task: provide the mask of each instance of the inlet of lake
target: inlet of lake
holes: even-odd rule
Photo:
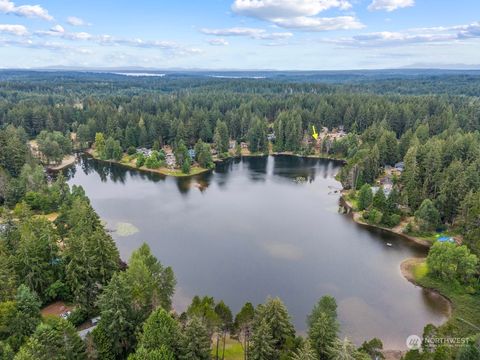
[[[186,178],[177,178],[142,172],[83,157],[67,171],[70,185],[82,185],[94,208],[112,232],[123,259],[127,260],[132,252],[144,242],[148,243],[156,257],[165,265],[172,266],[178,282],[173,304],[177,311],[184,311],[194,295],[207,295],[226,302],[236,313],[247,300],[255,305],[265,301],[268,296],[280,297],[284,302],[300,335],[306,332],[306,316],[320,297],[329,293],[337,299],[341,335],[349,337],[357,344],[374,337],[381,338],[386,349],[404,349],[406,337],[413,334],[421,335],[426,323],[440,324],[447,319],[448,305],[442,297],[409,283],[400,273],[400,264],[405,258],[426,256],[426,249],[399,236],[358,225],[349,217],[338,212],[341,184],[333,178],[342,165],[334,161],[286,156],[241,158],[218,164],[213,172]]]

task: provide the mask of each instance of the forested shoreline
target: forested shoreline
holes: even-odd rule
[[[286,309],[280,299],[270,299],[256,308],[247,304],[234,321],[228,306],[211,298],[195,298],[185,314],[171,315],[171,299],[175,286],[173,270],[160,264],[145,244],[133,254],[127,265],[119,259],[118,250],[80,187],[69,189],[61,175],[54,180],[46,175],[41,164],[57,163],[74,150],[94,149],[96,156],[105,160],[126,161],[133,167],[155,169],[165,166],[170,155],[179,171],[188,175],[193,165],[206,169],[213,168],[214,159],[275,152],[342,158],[346,163],[337,177],[346,189],[346,197],[366,224],[399,229],[407,235],[422,237],[433,244],[427,259],[418,271],[419,282],[462,299],[471,323],[480,325],[473,309],[480,301],[479,259],[480,247],[480,77],[474,73],[457,74],[391,75],[361,80],[345,73],[336,83],[320,76],[310,81],[292,75],[263,79],[219,79],[180,75],[157,78],[127,78],[120,75],[65,72],[0,72],[0,226],[0,355],[6,359],[29,359],[41,353],[75,351],[72,358],[111,359],[210,359],[212,338],[217,340],[214,357],[220,359],[218,344],[228,336],[238,338],[248,359],[364,359],[377,357],[382,344],[377,338],[357,349],[347,340],[339,340],[335,299],[323,297],[308,319],[309,331],[306,339],[296,336]],[[472,344],[459,348],[438,347],[409,352],[404,359],[467,359],[479,349]],[[455,318],[439,328],[427,326],[425,336],[460,336],[478,340],[478,331]],[[40,317],[40,306],[60,300],[76,304],[75,311],[65,320]],[[101,321],[84,344],[77,335],[74,327],[99,314]],[[313,129],[324,129],[319,139],[311,139]],[[149,149],[146,156],[137,149]],[[46,218],[55,212],[54,222]]]

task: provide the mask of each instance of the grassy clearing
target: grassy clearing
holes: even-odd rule
[[[434,289],[449,299],[453,305],[453,310],[451,318],[445,324],[440,327],[440,331],[444,334],[452,335],[461,337],[474,335],[480,333],[480,294],[477,293],[473,295],[467,292],[464,287],[452,282],[447,282],[435,279],[428,275],[428,268],[427,263],[423,262],[416,265],[413,271],[414,276],[417,283],[424,287]]]
[[[244,358],[244,354],[243,349],[241,345],[237,340],[229,338],[226,339],[225,352],[225,360],[243,360]],[[213,346],[212,349],[212,358],[215,358],[216,350],[215,346]],[[222,344],[220,341],[219,350],[219,354],[221,358],[222,352]],[[215,341],[214,344],[216,344]]]

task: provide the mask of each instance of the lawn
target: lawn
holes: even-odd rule
[[[226,340],[225,351],[225,360],[243,360],[244,358],[244,354],[243,349],[239,341],[232,339],[228,337]],[[212,354],[212,358],[215,359],[216,348],[213,345]],[[222,351],[222,344],[220,341],[219,350],[219,356],[221,359]]]
[[[445,335],[452,335],[461,337],[465,336],[469,336],[480,333],[480,293],[472,294],[468,293],[466,288],[461,285],[432,278],[428,274],[428,268],[426,263],[422,262],[413,269],[413,273],[416,281],[421,285],[427,288],[435,289],[443,295],[450,299],[453,305],[453,310],[451,318],[445,324],[440,327],[440,331]]]

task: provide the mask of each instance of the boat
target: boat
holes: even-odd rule
[[[386,243],[387,246],[392,247],[392,244],[390,243]]]

